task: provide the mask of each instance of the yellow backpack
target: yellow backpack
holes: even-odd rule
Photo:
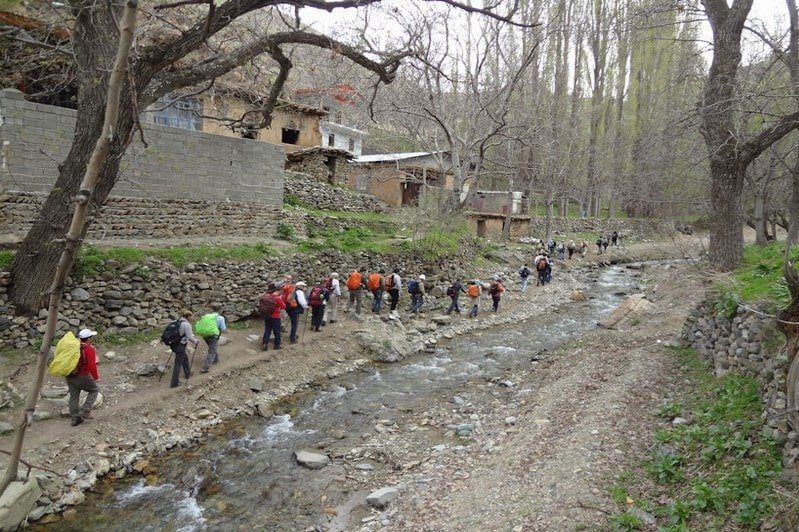
[[[73,373],[78,365],[80,357],[80,342],[70,330],[59,340],[56,346],[55,355],[49,366],[48,371],[52,376],[61,377],[65,377]]]

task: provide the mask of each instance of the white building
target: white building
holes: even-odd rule
[[[331,148],[345,150],[352,154],[356,157],[360,157],[362,152],[362,142],[367,133],[363,131],[332,122],[320,121],[321,146],[325,148]]]

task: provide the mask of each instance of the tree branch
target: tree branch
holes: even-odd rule
[[[799,128],[799,112],[795,112],[784,116],[771,126],[761,131],[758,135],[744,143],[740,147],[740,162],[745,166],[749,164],[762,154],[768,148],[793,130]]]

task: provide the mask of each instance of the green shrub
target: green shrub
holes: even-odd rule
[[[300,207],[302,204],[301,200],[295,195],[287,194],[285,195],[284,196],[283,201],[284,205]]]
[[[10,265],[12,261],[14,256],[14,252],[9,250],[2,250],[0,253],[0,270],[6,271]]]
[[[291,225],[280,221],[277,226],[275,235],[278,239],[286,241],[294,241],[296,238],[296,233],[295,228]]]

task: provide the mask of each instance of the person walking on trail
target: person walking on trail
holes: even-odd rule
[[[587,254],[588,246],[588,242],[584,240],[583,240],[580,245],[580,252],[582,259],[583,257],[584,259]]]
[[[290,344],[297,344],[297,334],[300,315],[307,309],[308,305],[304,291],[307,286],[305,282],[300,281],[293,286],[293,290],[286,299],[286,311],[290,320],[290,334],[289,336]]]
[[[571,260],[576,250],[576,246],[575,242],[572,240],[567,244],[568,259]]]
[[[323,326],[327,323],[335,323],[338,319],[338,302],[341,295],[341,290],[339,278],[339,274],[333,271],[325,282],[324,286],[327,295],[327,299],[324,305],[324,313],[322,323]]]
[[[603,240],[601,236],[599,236],[596,241],[595,243],[597,246],[598,250],[598,254],[602,254],[603,250],[602,248]]]
[[[561,243],[558,243],[556,249],[558,254],[558,258],[561,260],[565,260],[565,247],[563,242],[559,242]]]
[[[384,278],[385,270],[380,269],[379,272],[375,272],[369,275],[368,279],[367,286],[373,297],[372,312],[379,315],[382,308],[382,301],[384,289]]]
[[[469,282],[466,291],[468,297],[470,301],[470,305],[469,318],[476,318],[478,314],[479,308],[479,301],[482,287],[482,283],[478,280],[473,281]]]
[[[425,290],[424,283],[426,279],[425,275],[421,274],[418,279],[410,280],[408,284],[408,291],[412,298],[411,305],[411,313],[418,315],[421,310],[424,303],[424,296]]]
[[[536,286],[544,286],[546,283],[547,275],[548,261],[546,253],[542,251],[535,257],[534,262],[537,274],[537,279]]]
[[[281,290],[272,284],[268,287],[267,292],[263,294],[259,302],[259,314],[264,320],[264,332],[262,342],[262,350],[266,352],[272,333],[274,336],[274,349],[281,349],[281,311],[285,309],[286,305],[283,299]]]
[[[451,303],[446,312],[447,315],[451,314],[453,311],[460,315],[461,311],[459,305],[459,298],[461,293],[466,293],[459,279],[455,279],[446,292],[446,295],[451,298]]]
[[[387,276],[385,280],[385,288],[390,297],[390,309],[389,316],[396,316],[396,310],[399,303],[400,295],[402,287],[402,280],[399,274],[399,268],[394,268],[393,273]]]
[[[602,237],[602,242],[603,250],[606,251],[609,245],[609,240],[607,236],[608,235],[606,235]]]
[[[617,246],[618,244],[618,240],[619,234],[617,230],[614,230],[611,235],[611,242],[613,246]]]
[[[98,332],[85,328],[78,332],[80,343],[80,353],[77,366],[73,372],[65,378],[69,393],[69,411],[72,426],[77,426],[87,419],[92,419],[91,410],[99,394],[99,388],[97,384],[100,378],[97,367],[97,358],[96,351],[93,345],[93,338]],[[80,394],[82,390],[89,393],[81,406],[80,404]]]
[[[548,251],[551,255],[552,254],[554,253],[557,245],[557,243],[554,239],[550,239],[547,244]]]
[[[178,330],[179,340],[170,345],[175,357],[171,379],[170,387],[173,388],[180,386],[179,376],[182,369],[185,379],[188,380],[191,374],[191,370],[187,352],[187,346],[190,342],[196,350],[199,342],[193,333],[190,320],[194,314],[188,309],[182,311]]]
[[[362,291],[364,287],[364,280],[363,276],[357,268],[349,276],[347,280],[347,286],[349,293],[349,300],[347,308],[347,312],[351,311],[354,304],[355,306],[355,313],[360,316],[362,304]]]
[[[218,364],[219,360],[218,353],[218,349],[219,339],[222,333],[226,332],[226,323],[225,318],[221,315],[222,305],[214,302],[211,306],[212,312],[201,317],[195,325],[195,330],[198,336],[202,337],[208,348],[208,352],[201,373],[208,373],[210,369],[211,365]]]
[[[501,280],[498,276],[491,284],[489,288],[489,295],[491,296],[493,303],[493,311],[498,313],[498,310],[502,294],[505,290],[504,286]]]
[[[528,290],[527,289],[529,278],[532,272],[529,268],[525,262],[519,272],[521,280],[521,292],[524,293]]]
[[[329,292],[325,285],[325,281],[320,281],[310,289],[308,299],[308,303],[311,309],[311,320],[312,330],[315,332],[319,332],[322,325],[325,311],[325,303],[329,296]]]

